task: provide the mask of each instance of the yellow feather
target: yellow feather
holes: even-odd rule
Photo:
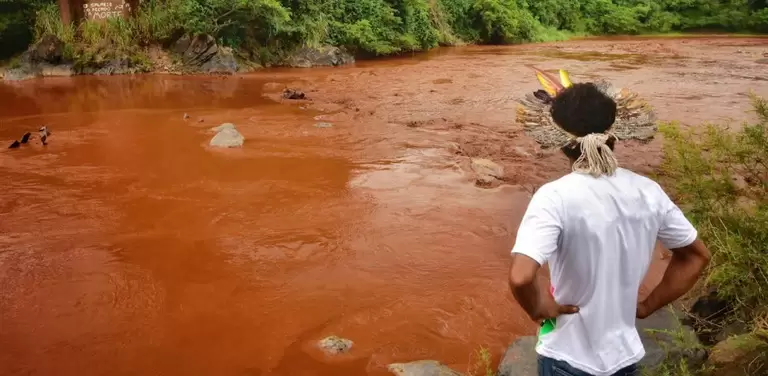
[[[543,75],[539,72],[537,72],[536,75],[540,83],[544,89],[549,95],[553,97],[557,95],[557,90],[553,84]]]
[[[559,71],[560,79],[562,86],[565,88],[571,87],[573,84],[569,77],[568,73],[564,70],[560,69]]]

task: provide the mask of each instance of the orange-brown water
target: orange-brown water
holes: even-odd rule
[[[268,71],[226,79],[161,76],[51,79],[0,85],[0,141],[9,142],[46,123],[52,131],[49,145],[0,150],[0,168],[4,181],[0,196],[0,375],[385,375],[388,363],[435,358],[464,371],[472,351],[486,345],[497,357],[515,337],[532,334],[535,329],[511,298],[506,285],[509,251],[533,186],[569,171],[559,155],[542,153],[513,123],[517,98],[538,84],[525,64],[568,69],[576,82],[602,76],[638,91],[654,105],[661,119],[695,124],[702,121],[747,118],[749,89],[768,95],[766,66],[755,63],[768,48],[767,39],[672,39],[663,40],[597,40],[500,48],[476,47],[440,50],[420,56],[360,63],[348,68]],[[489,157],[506,167],[505,185],[494,189],[475,188],[467,166],[467,157]],[[659,162],[660,141],[645,145],[625,145],[618,153],[626,166],[646,173]],[[243,149],[211,150],[206,145],[211,136],[206,129],[224,122],[234,122],[247,139]],[[350,354],[328,359],[313,347],[315,341],[333,333],[356,342]],[[279,91],[286,85],[303,88],[314,101],[307,103],[280,102]],[[645,290],[659,279],[663,263],[653,268]],[[314,127],[317,121],[332,122],[332,128]]]

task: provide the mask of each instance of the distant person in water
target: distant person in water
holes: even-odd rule
[[[543,186],[534,194],[520,225],[514,247],[509,282],[514,296],[532,319],[541,324],[537,347],[539,376],[632,376],[641,374],[637,364],[646,354],[635,324],[636,318],[642,319],[677,299],[693,287],[709,261],[710,252],[697,237],[697,231],[656,182],[619,167],[613,151],[617,138],[609,133],[617,114],[617,104],[591,83],[573,84],[553,98],[550,114],[557,125],[574,137],[562,150],[572,165],[573,172]],[[657,239],[674,254],[660,284],[642,301],[638,302],[638,290],[648,270]],[[542,287],[536,275],[544,263],[549,263],[551,285]]]

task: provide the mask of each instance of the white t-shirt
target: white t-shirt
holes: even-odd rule
[[[691,244],[697,239],[697,231],[656,182],[625,169],[618,169],[614,175],[595,178],[589,175],[572,173],[541,187],[534,195],[521,222],[513,252],[529,256],[540,264],[549,263],[552,285],[557,303],[579,306],[580,311],[576,314],[557,317],[553,331],[541,330],[536,350],[540,355],[566,362],[578,369],[596,376],[610,375],[641,360],[645,354],[635,323],[639,287],[649,267],[657,239],[668,249],[680,248]]]

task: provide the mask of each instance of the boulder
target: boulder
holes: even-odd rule
[[[318,66],[337,66],[355,63],[355,58],[344,49],[339,47],[329,46],[322,46],[320,47],[303,47],[296,50],[285,60],[285,65],[298,68],[308,68]]]
[[[471,161],[471,167],[476,175],[476,185],[480,187],[490,187],[504,178],[504,171],[503,167],[490,160],[482,158],[473,158]]]
[[[335,355],[348,352],[353,345],[353,341],[335,336],[329,336],[319,341],[318,346],[326,353],[330,355]]]
[[[59,38],[51,34],[45,34],[42,38],[28,49],[29,58],[32,63],[39,63],[43,62],[56,65],[63,62],[65,45]]]
[[[223,47],[218,49],[217,53],[200,66],[200,70],[206,73],[219,74],[232,74],[238,71],[239,68],[231,48]]]
[[[682,361],[688,364],[690,370],[698,368],[705,362],[707,354],[704,346],[700,343],[694,330],[682,324],[679,318],[685,314],[671,308],[667,308],[658,311],[646,319],[636,321],[637,328],[646,351],[646,355],[640,363],[643,368],[654,370],[663,364],[678,364]]]
[[[518,339],[509,346],[504,355],[499,365],[497,376],[536,376],[538,364],[537,359],[537,355],[535,348],[537,341],[537,337],[523,337]]]
[[[398,376],[461,376],[461,374],[457,372],[437,361],[431,360],[422,360],[408,363],[402,363],[390,364],[388,368],[390,372]]]
[[[16,68],[8,69],[4,74],[3,79],[7,81],[18,81],[25,80],[37,77],[41,74],[40,73],[30,69],[30,67],[23,67],[21,68]]]
[[[295,100],[302,100],[307,99],[306,95],[303,91],[296,89],[287,88],[283,90],[282,96],[284,99]]]
[[[244,137],[237,130],[234,124],[226,123],[212,129],[216,134],[211,140],[209,144],[212,147],[228,148],[241,147],[244,143]]]
[[[238,66],[231,49],[218,46],[215,39],[211,36],[206,34],[200,34],[195,36],[183,35],[172,45],[171,51],[179,55],[186,70],[196,72],[219,74],[232,74],[238,71]]]
[[[750,333],[731,337],[715,345],[710,354],[707,363],[711,375],[724,376],[759,376],[768,375],[768,341],[755,334]]]

